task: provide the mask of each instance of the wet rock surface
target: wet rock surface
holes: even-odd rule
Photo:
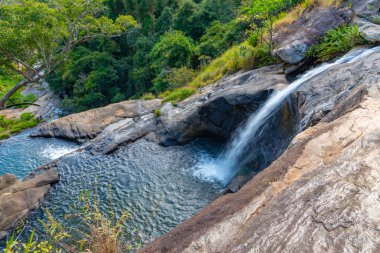
[[[301,113],[311,109],[318,116],[313,125],[298,135],[292,142],[287,150],[270,166],[258,174],[238,192],[221,197],[193,217],[170,232],[144,248],[141,252],[351,252],[378,252],[380,248],[379,232],[380,220],[379,196],[380,174],[380,84],[379,65],[380,53],[375,53],[355,63],[339,65],[314,78],[304,85],[299,94],[308,98],[300,106]]]
[[[379,77],[380,59],[380,53],[378,52],[368,56],[366,59],[352,63],[335,66],[328,71],[317,76],[311,80],[305,85],[301,87],[298,91],[301,118],[303,118],[302,127],[303,129],[308,126],[312,126],[318,122],[328,114],[330,121],[334,119],[330,112],[334,110],[336,114],[339,106],[340,113],[333,116],[336,118],[340,115],[345,113],[353,109],[358,106],[358,102],[365,93],[378,82]],[[361,50],[356,48],[356,51]]]
[[[32,210],[36,209],[41,203],[45,195],[49,193],[52,184],[59,182],[59,174],[54,168],[46,167],[35,171],[22,181],[18,180],[14,175],[7,174],[0,177],[0,239],[6,236],[10,230],[20,221],[26,218]]]

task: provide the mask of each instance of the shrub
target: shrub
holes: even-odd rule
[[[107,214],[98,208],[96,198],[96,190],[94,197],[90,192],[86,191],[81,193],[78,201],[71,207],[72,214],[66,214],[65,219],[72,220],[73,223],[80,224],[80,230],[73,227],[67,227],[60,223],[49,210],[46,210],[47,221],[40,221],[44,229],[42,237],[36,236],[34,231],[30,234],[28,242],[22,242],[15,239],[15,233],[10,237],[6,245],[5,253],[28,252],[50,252],[54,253],[65,252],[70,252],[77,253],[81,252],[106,253],[117,253],[133,251],[142,245],[140,238],[133,238],[127,233],[125,224],[129,217],[129,213],[125,212],[117,219],[112,210]],[[112,200],[109,205],[112,207]]]
[[[157,118],[161,116],[161,111],[159,108],[155,110],[154,113]]]
[[[358,26],[350,26],[344,25],[339,27],[338,27],[327,32],[322,40],[320,44],[314,46],[308,51],[307,55],[314,57],[321,61],[325,61],[337,56],[338,55],[347,52],[355,46],[368,44],[368,42],[361,36],[359,31]]]
[[[185,67],[181,67],[183,68],[176,68],[169,71],[164,72],[160,75],[154,80],[154,85],[152,89],[152,91],[158,93],[158,92],[162,92],[166,90],[171,90],[182,87],[189,83],[194,79],[196,75],[196,71],[192,69]]]
[[[161,36],[160,40],[153,48],[149,55],[152,60],[154,66],[161,69],[165,67],[169,67],[178,68],[185,66],[189,66],[191,62],[194,55],[195,47],[192,39],[185,36],[182,32],[178,31],[170,31]]]
[[[274,64],[276,63],[276,60],[268,46],[263,44],[261,44],[249,49],[249,56],[246,61],[242,63],[241,68],[241,69],[246,70],[254,69]]]
[[[166,97],[164,97],[163,102],[176,102],[181,101],[189,97],[195,93],[195,90],[196,89],[184,87],[186,88],[181,88],[177,89],[172,92],[168,92]]]
[[[24,121],[28,121],[34,118],[33,114],[31,113],[23,113],[20,115],[20,119]]]
[[[151,100],[155,99],[155,96],[151,93],[147,93],[143,95],[142,98],[142,99],[147,100]]]
[[[19,119],[16,118],[10,119],[5,118],[5,116],[0,116],[0,140],[4,139],[9,138],[11,134],[14,134],[19,132],[25,129],[30,128],[35,126],[39,123],[39,119],[35,118],[33,114],[29,113],[25,113],[21,114]]]
[[[6,139],[10,137],[10,134],[6,132],[7,133],[0,133],[0,140],[2,140]]]

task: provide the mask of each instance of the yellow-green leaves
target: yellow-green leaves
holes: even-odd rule
[[[99,36],[114,36],[119,35],[128,29],[138,25],[131,16],[120,16],[114,21],[102,15],[105,10],[104,0],[50,0],[43,2],[32,0],[21,0],[17,1],[7,2],[0,6],[0,63],[8,65],[15,65],[22,70],[28,70],[36,64],[45,66],[48,69],[64,58],[75,45],[88,41]]]

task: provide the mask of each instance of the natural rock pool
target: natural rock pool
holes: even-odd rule
[[[185,146],[166,148],[144,140],[140,140],[135,143],[121,148],[113,154],[93,156],[86,152],[66,156],[58,163],[58,169],[61,175],[61,180],[52,190],[45,200],[41,208],[32,213],[27,222],[28,227],[40,227],[39,219],[44,219],[44,212],[46,208],[53,211],[56,217],[64,222],[63,215],[71,212],[69,208],[83,190],[93,190],[97,179],[97,188],[100,199],[100,207],[104,210],[109,208],[108,188],[112,186],[112,196],[113,208],[118,214],[126,210],[130,212],[131,218],[129,223],[130,229],[137,231],[144,241],[148,241],[167,232],[183,221],[189,218],[221,194],[223,187],[219,184],[198,178],[194,176],[199,164],[205,160],[217,157],[221,151],[221,144],[208,140],[197,140]],[[33,169],[78,148],[76,144],[60,140],[38,138],[34,139],[28,138],[28,132],[4,141],[0,142],[0,174],[12,173],[21,178],[25,176]]]

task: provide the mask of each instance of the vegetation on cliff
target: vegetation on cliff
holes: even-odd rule
[[[68,252],[77,253],[81,252],[104,253],[113,253],[132,252],[141,246],[141,239],[128,233],[127,224],[129,217],[129,212],[124,212],[117,218],[112,209],[112,193],[109,191],[110,203],[110,209],[107,211],[102,211],[98,206],[96,189],[95,192],[85,191],[80,193],[78,201],[73,204],[71,209],[72,213],[64,215],[65,222],[60,221],[48,210],[46,210],[46,221],[41,221],[42,231],[31,230],[28,240],[21,239],[23,235],[21,231],[17,236],[14,232],[7,242],[5,248],[5,253],[26,253],[37,252],[41,253],[46,252],[53,253]],[[80,230],[75,226],[68,224],[80,224]]]
[[[11,134],[19,133],[21,130],[29,128],[36,126],[39,122],[39,120],[32,115],[34,114],[28,113],[25,113],[21,114],[20,118],[14,118],[8,119],[4,116],[0,115],[0,140],[6,139],[10,137]]]
[[[46,1],[30,0],[10,1],[6,0],[0,2],[0,54],[0,66],[23,77],[23,80],[19,82],[6,92],[0,100],[0,109],[4,109],[10,97],[14,95],[17,91],[30,83],[37,82],[42,78],[47,77],[63,64],[69,57],[72,50],[81,44],[92,40],[99,37],[113,37],[119,35],[137,24],[131,16],[119,15],[114,21],[101,14],[104,12],[104,0],[91,0],[87,1],[75,0],[52,0]]]
[[[0,47],[2,51],[1,64],[26,78],[18,84],[25,85],[25,80],[46,77],[53,91],[62,97],[64,107],[69,111],[81,111],[129,99],[159,97],[166,101],[177,102],[195,93],[198,88],[214,82],[227,73],[257,68],[277,62],[272,55],[274,34],[301,17],[303,12],[315,6],[338,6],[343,0],[221,0],[168,0],[146,1],[124,0],[91,0],[87,4],[78,0],[77,4],[62,0],[41,1],[37,0],[23,0],[23,9],[28,8],[30,12],[20,12],[20,4],[6,1],[0,6],[1,28],[5,31],[17,23],[19,28],[6,36]],[[316,47],[312,54],[323,60],[328,47],[336,48],[336,44],[324,47]],[[356,45],[359,39],[351,37],[346,38],[347,43]],[[25,34],[22,40],[17,40],[17,34]],[[338,52],[346,50],[347,46],[339,46]],[[30,15],[42,17],[37,22]],[[30,27],[26,29],[25,22],[30,22]],[[9,12],[16,15],[5,15]]]

